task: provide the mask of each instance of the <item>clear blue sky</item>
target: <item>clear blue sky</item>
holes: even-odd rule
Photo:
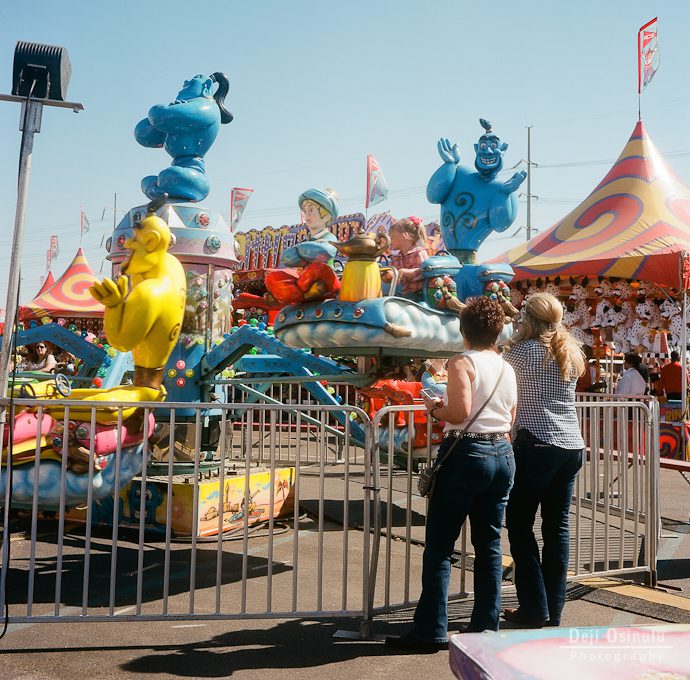
[[[296,197],[309,186],[334,187],[340,195],[342,213],[364,210],[366,154],[375,155],[390,186],[389,199],[373,210],[389,210],[397,217],[416,213],[428,220],[438,217],[438,207],[426,203],[425,184],[440,162],[435,145],[441,135],[459,143],[465,165],[474,163],[472,146],[481,132],[479,116],[492,120],[496,132],[511,145],[504,160],[508,167],[527,157],[526,126],[532,125],[532,159],[544,167],[533,170],[533,227],[547,229],[585,198],[623,148],[637,120],[635,44],[638,28],[658,13],[661,67],[642,99],[642,115],[650,135],[684,183],[690,184],[689,2],[615,1],[470,3],[459,0],[314,2],[269,0],[143,3],[125,0],[115,3],[68,0],[7,0],[0,9],[0,92],[10,93],[14,47],[17,39],[66,46],[74,69],[67,98],[85,104],[82,114],[54,108],[44,110],[42,130],[35,142],[22,263],[22,302],[37,292],[51,233],[60,235],[60,254],[52,269],[59,276],[79,248],[81,204],[92,225],[82,244],[93,270],[110,273],[102,243],[112,230],[114,193],[119,213],[146,201],[138,186],[143,175],[159,173],[171,160],[162,150],[145,149],[135,142],[132,129],[153,104],[171,102],[186,77],[224,70],[231,82],[227,105],[234,115],[206,157],[212,192],[204,204],[228,214],[230,188],[237,186],[254,188],[241,229],[297,222]],[[16,202],[19,105],[0,102],[0,252],[0,306],[4,307]],[[525,233],[509,238],[527,219],[524,201],[513,229],[486,242],[479,255],[487,258],[517,244]]]

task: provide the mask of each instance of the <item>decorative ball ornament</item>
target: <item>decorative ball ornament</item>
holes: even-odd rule
[[[215,235],[211,235],[206,240],[206,247],[210,252],[215,253],[219,251],[221,246],[221,242],[219,237]]]
[[[358,307],[354,309],[353,314],[354,318],[359,318],[363,316],[365,312],[364,308]]]
[[[178,378],[176,381],[176,386],[181,388],[185,386],[186,382],[184,378]]]
[[[192,369],[187,369],[185,372],[185,376],[188,378],[192,378],[194,375],[194,370]]]
[[[210,218],[207,212],[199,212],[195,218],[196,223],[202,228],[207,228],[210,223]]]
[[[177,361],[176,364],[177,369],[181,370],[185,368],[186,366],[186,362],[183,360],[181,359]]]
[[[167,373],[167,374],[169,378],[173,378],[176,377],[177,373],[178,372],[174,369],[169,369]]]

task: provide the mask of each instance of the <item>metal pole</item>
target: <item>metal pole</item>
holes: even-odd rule
[[[20,129],[23,133],[20,154],[17,203],[12,249],[10,259],[10,266],[6,307],[6,321],[0,354],[0,396],[7,393],[10,354],[14,330],[13,326],[17,305],[17,297],[21,264],[26,205],[26,199],[30,174],[34,134],[40,132],[43,103],[36,100],[29,99],[22,104]]]
[[[531,166],[532,168],[531,159],[531,130],[532,126],[528,126],[527,129],[528,134],[527,149],[527,208],[526,229],[527,241],[530,241],[532,235],[531,230]]]

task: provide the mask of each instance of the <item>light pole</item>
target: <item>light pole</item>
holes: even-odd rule
[[[71,73],[71,66],[65,48],[26,42],[18,42],[15,50],[12,95],[0,95],[0,100],[22,103],[20,129],[22,137],[19,166],[17,203],[10,263],[4,332],[0,352],[0,396],[4,397],[7,393],[10,355],[14,330],[13,326],[17,310],[26,204],[33,149],[34,134],[40,132],[43,106],[69,108],[76,112],[83,110],[83,104],[63,101]]]
[[[15,48],[12,95],[0,95],[0,100],[22,103],[20,130],[22,134],[19,168],[17,202],[9,274],[5,324],[0,353],[0,433],[1,440],[6,426],[8,409],[6,397],[7,393],[10,356],[17,308],[26,202],[31,164],[34,134],[40,132],[43,105],[70,108],[76,112],[83,110],[82,104],[65,102],[64,98],[71,73],[71,66],[65,48],[26,42],[18,42]],[[12,443],[10,435],[8,445],[4,504],[1,571],[0,576],[0,612],[5,610],[6,582],[9,563],[9,518],[12,499]]]

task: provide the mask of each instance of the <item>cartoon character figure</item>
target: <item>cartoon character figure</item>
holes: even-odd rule
[[[156,509],[163,503],[164,495],[156,483],[147,483],[145,489],[145,516],[144,521],[146,525],[156,525]],[[140,503],[142,490],[140,481],[134,480],[131,485],[128,494],[129,518],[132,523],[138,523],[140,519]]]
[[[332,297],[340,290],[340,283],[333,268],[333,260],[338,250],[332,244],[338,240],[329,230],[330,223],[338,214],[337,198],[333,190],[310,188],[299,196],[298,203],[309,231],[309,238],[282,252],[280,263],[281,267],[298,269],[278,269],[267,273],[265,277],[266,288],[276,301],[283,304],[293,304],[306,301],[314,301]]]
[[[229,88],[229,82],[224,74],[217,72],[208,77],[199,74],[184,83],[174,102],[166,105],[155,105],[148,111],[148,117],[138,123],[134,132],[136,140],[143,146],[157,148],[163,147],[173,159],[172,165],[157,175],[144,177],[141,183],[142,191],[151,201],[166,193],[172,198],[201,201],[208,195],[210,185],[205,173],[204,155],[208,152],[218,133],[220,125],[231,122],[233,117],[223,104]],[[216,82],[219,86],[214,96],[211,89]]]
[[[124,245],[132,254],[121,266],[121,275],[117,283],[107,278],[91,287],[92,296],[105,306],[104,327],[111,346],[121,351],[132,351],[135,366],[134,385],[158,389],[162,386],[164,366],[178,339],[184,312],[186,296],[186,276],[180,261],[168,252],[171,235],[168,225],[154,213],[167,200],[164,196],[149,205],[147,217],[134,226],[134,235]]]
[[[509,146],[492,132],[491,123],[481,118],[480,123],[486,131],[474,146],[475,154],[475,172],[460,166],[460,154],[457,144],[453,144],[447,139],[440,139],[437,147],[444,164],[432,175],[427,186],[427,199],[432,203],[441,204],[441,228],[446,246],[463,264],[476,262],[476,252],[488,235],[493,231],[503,232],[512,224],[517,215],[517,199],[514,194],[526,177],[526,171],[517,172],[504,183],[495,179],[503,166],[503,155]]]

